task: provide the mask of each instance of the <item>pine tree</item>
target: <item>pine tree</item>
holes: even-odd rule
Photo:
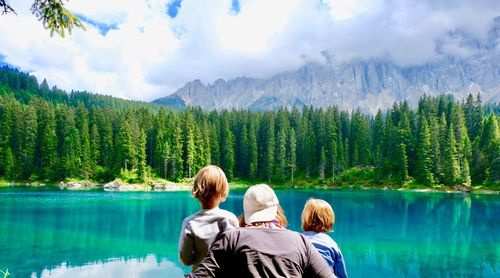
[[[8,104],[9,103],[0,103],[0,176],[4,176],[11,173],[10,172],[13,165],[12,158],[11,142],[12,124],[13,126],[12,117],[12,112]]]
[[[98,119],[98,130],[101,138],[100,143],[99,153],[100,155],[98,160],[100,164],[111,170],[113,169],[113,165],[121,165],[121,162],[114,160],[115,154],[114,155],[113,129],[112,125],[110,121],[110,115],[100,115]]]
[[[460,106],[453,110],[452,121],[456,143],[458,165],[461,173],[461,177],[459,178],[459,182],[468,186],[470,186],[470,175],[469,162],[471,158],[472,154],[471,144],[469,138],[464,118],[464,114]]]
[[[33,105],[28,105],[25,110],[23,120],[23,125],[24,127],[23,134],[21,137],[21,151],[20,151],[22,163],[22,172],[21,179],[26,179],[30,177],[34,170],[35,165],[34,164],[35,162],[34,157],[36,145],[37,135],[37,118],[36,111]]]
[[[470,138],[475,138],[476,135],[477,137],[476,123],[474,122],[475,120],[475,115],[476,111],[474,99],[472,94],[469,94],[464,105],[464,113],[467,129],[468,134]]]
[[[468,187],[472,186],[471,185],[470,167],[469,166],[468,160],[463,160],[463,163],[461,169],[461,178],[462,184]]]
[[[163,144],[161,159],[162,157],[162,164],[163,178],[166,179],[167,179],[168,173],[168,165],[171,159],[171,149],[170,144],[168,140],[165,140]]]
[[[13,159],[13,166],[10,172],[11,179],[19,179],[22,174],[22,167],[20,167],[22,164],[21,152],[23,136],[23,129],[25,126],[23,125],[24,119],[24,113],[22,105],[17,101],[13,101],[12,108],[12,115],[13,121],[10,146],[11,147]]]
[[[140,181],[144,181],[147,176],[146,159],[146,135],[143,129],[142,131],[141,129],[139,137],[139,141],[137,143],[138,150],[137,155],[137,172],[138,180]]]
[[[366,166],[370,165],[371,159],[372,161],[372,156],[370,147],[372,143],[371,142],[370,124],[368,118],[365,116],[360,116],[359,135],[359,140],[357,140],[358,145],[357,146],[358,151],[359,155],[359,161],[360,165]]]
[[[440,129],[438,125],[437,121],[435,117],[431,117],[430,122],[430,150],[428,153],[431,163],[431,169],[434,178],[434,182],[439,182],[440,179],[441,181],[443,176],[441,167],[442,161],[441,150],[439,141],[440,135],[439,136]],[[418,174],[418,167],[417,172]],[[418,157],[418,152],[417,155]]]
[[[207,145],[205,142],[204,133],[201,128],[197,125],[195,125],[194,140],[194,146],[195,152],[193,158],[194,163],[193,164],[193,173],[195,173],[202,168],[208,164],[207,162],[208,158],[205,150],[209,147]]]
[[[263,178],[267,179],[270,182],[273,175],[275,139],[274,141],[275,134],[274,129],[274,118],[271,113],[269,116],[265,117],[264,121],[263,130],[263,149],[262,156],[263,154],[262,161],[263,161],[262,165],[263,167],[261,173],[263,174]]]
[[[426,119],[422,117],[420,132],[417,149],[417,157],[416,168],[417,180],[423,184],[427,186],[431,186],[434,182],[434,178],[432,172],[432,161],[430,153],[431,149],[431,144],[430,133]]]
[[[373,157],[375,164],[376,168],[380,168],[382,160],[382,154],[384,135],[384,123],[383,116],[381,110],[378,110],[377,115],[376,113],[372,135],[373,133],[372,142],[372,149]]]
[[[172,178],[175,182],[176,181],[180,180],[183,176],[183,163],[182,152],[183,148],[181,140],[181,130],[178,124],[178,122],[173,129],[172,150]]]
[[[91,159],[92,159],[91,155],[90,146],[90,134],[88,116],[88,111],[81,101],[78,105],[76,112],[76,128],[78,129],[80,138],[78,138],[80,147],[79,154],[81,162],[81,166],[80,171],[84,178],[88,179],[92,172],[93,171],[91,167],[92,163]]]
[[[398,153],[399,176],[400,182],[402,185],[408,178],[408,160],[406,150],[406,146],[403,142],[399,144]]]
[[[235,162],[236,164],[237,175],[240,177],[247,177],[247,170],[249,166],[249,145],[248,140],[249,136],[248,135],[248,131],[245,123],[238,123],[241,125],[239,133],[237,142],[239,142],[238,147],[238,157]]]
[[[56,172],[55,168],[57,165],[57,154],[56,150],[57,146],[57,137],[55,131],[55,118],[53,110],[47,105],[46,105],[40,109],[42,109],[40,119],[39,132],[40,142],[39,146],[40,160],[40,178],[47,180],[53,180],[56,176]]]
[[[250,125],[248,135],[248,147],[249,145],[248,154],[248,177],[251,179],[255,179],[257,175],[258,163],[257,142],[256,136],[256,132],[254,126],[253,121],[250,121]]]
[[[210,133],[209,131],[210,139],[210,144],[211,148],[210,149],[210,153],[211,163],[215,165],[221,165],[220,159],[221,155],[220,146],[220,138],[219,140],[220,134],[220,129],[217,124],[214,124],[210,125]]]
[[[337,152],[337,134],[335,122],[335,112],[333,109],[329,109],[327,112],[325,123],[324,145],[324,149],[326,158],[326,168],[327,172],[324,174],[331,176],[333,182],[335,179],[336,164]]]
[[[481,133],[481,128],[484,115],[483,113],[481,97],[479,93],[478,94],[474,103],[474,109],[472,123],[473,121],[472,128],[470,138],[474,138],[479,135],[480,131]]]
[[[492,113],[486,120],[482,131],[479,137],[479,145],[484,158],[487,162],[486,174],[486,178],[490,183],[494,184],[499,182],[500,172],[499,166],[500,154],[500,130],[495,116]]]
[[[452,126],[450,126],[447,133],[447,137],[443,154],[443,163],[444,181],[445,185],[451,186],[456,184],[460,177],[460,171],[457,157],[456,146],[455,138],[454,133]]]
[[[5,159],[3,164],[4,170],[4,176],[9,179],[14,179],[15,177],[14,172],[15,168],[14,161],[13,153],[10,147],[7,147],[5,151]]]
[[[131,160],[132,162],[133,158],[131,127],[127,119],[121,125],[119,132],[116,139],[116,167],[115,171],[118,172],[122,169],[127,170],[132,169]]]
[[[397,166],[395,164],[397,160],[396,156],[398,148],[396,145],[396,140],[395,135],[396,132],[393,123],[392,117],[388,116],[385,123],[384,134],[384,143],[382,153],[383,159],[382,170],[381,172],[383,176],[390,176],[394,175],[397,171],[395,170]]]
[[[275,165],[274,174],[275,178],[279,181],[284,181],[286,178],[286,174],[285,176],[286,170],[286,136],[285,129],[281,128],[278,132],[276,140],[275,149],[275,160],[274,167]]]
[[[337,171],[338,172],[340,173],[343,169],[344,170],[345,161],[344,156],[345,152],[344,148],[343,139],[342,133],[337,136],[337,157],[336,161],[337,161],[336,165]]]
[[[320,155],[319,168],[319,176],[320,180],[324,180],[325,176],[326,158],[325,152],[324,149],[321,149]]]
[[[97,126],[93,123],[92,126],[90,130],[90,162],[89,166],[94,172],[97,166],[97,160],[100,156],[100,138]]]
[[[316,155],[315,145],[316,139],[314,131],[312,126],[306,117],[303,124],[305,131],[305,135],[303,145],[304,143],[304,152],[303,152],[305,164],[304,166],[305,170],[306,178],[308,178],[314,173],[314,169],[317,164]],[[347,137],[346,140],[347,143]]]
[[[193,174],[194,161],[195,151],[195,141],[194,134],[195,130],[193,117],[191,112],[187,111],[183,116],[182,121],[182,133],[183,155],[184,167],[187,171],[188,177],[191,178]]]
[[[287,162],[288,168],[290,172],[291,181],[292,185],[294,181],[294,176],[296,169],[296,139],[295,130],[292,128],[290,128],[290,133],[288,137],[287,144]]]
[[[226,114],[222,119],[221,129],[220,131],[221,137],[220,135],[221,140],[220,144],[221,154],[221,167],[230,181],[233,178],[235,161],[234,154],[234,136],[230,129],[229,118]]]

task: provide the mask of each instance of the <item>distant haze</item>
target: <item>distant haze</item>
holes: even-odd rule
[[[39,80],[47,79],[49,83],[66,90],[84,90],[121,97],[149,101],[172,94],[189,82],[198,79],[205,84],[213,84],[219,78],[229,80],[244,77],[268,80],[296,72],[312,65],[319,67],[333,67],[337,80],[347,76],[342,67],[359,63],[387,65],[396,76],[408,69],[426,68],[428,64],[444,70],[443,65],[454,59],[451,64],[460,67],[460,60],[477,65],[482,63],[471,61],[477,57],[498,57],[500,0],[404,0],[354,0],[350,1],[334,0],[190,0],[106,1],[94,0],[65,2],[68,8],[86,22],[87,31],[76,30],[67,38],[51,37],[29,10],[33,0],[9,1],[19,14],[0,15],[0,64],[5,63],[34,74]],[[420,94],[419,86],[427,82],[414,83],[403,74],[404,97],[414,98],[413,94]],[[471,77],[473,82],[451,82],[448,88],[466,87],[478,80]],[[498,79],[492,78],[496,84],[487,84],[489,88],[498,84]],[[436,76],[429,76],[426,80],[438,80]],[[493,66],[493,72],[483,73],[499,75]],[[486,84],[479,82],[482,90]]]

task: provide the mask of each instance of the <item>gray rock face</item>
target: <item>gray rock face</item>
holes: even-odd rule
[[[112,181],[104,185],[103,186],[104,191],[119,191],[121,184],[116,181]]]
[[[428,95],[453,94],[459,100],[471,93],[481,93],[484,102],[500,102],[500,68],[499,57],[500,51],[494,49],[466,59],[444,58],[438,62],[404,68],[389,62],[375,60],[325,64],[310,64],[295,71],[282,73],[266,79],[259,79],[242,77],[226,81],[221,79],[217,80],[212,84],[206,85],[197,80],[188,83],[171,95],[155,100],[154,103],[179,107],[193,106],[210,110],[231,109],[270,110],[282,107],[288,108],[305,106],[326,107],[336,105],[345,111],[359,107],[364,112],[374,113],[378,110],[390,107],[394,101],[408,100],[410,104],[415,105],[424,93]]]

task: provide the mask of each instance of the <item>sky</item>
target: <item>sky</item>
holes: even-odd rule
[[[293,71],[309,63],[337,63],[358,59],[373,59],[391,61],[403,67],[435,62],[447,56],[465,58],[475,54],[487,47],[500,51],[498,34],[492,38],[492,29],[500,23],[500,1],[496,0],[147,0],[74,0],[64,1],[66,7],[84,21],[87,30],[74,29],[72,34],[63,38],[51,35],[31,13],[30,8],[33,0],[9,0],[17,14],[0,15],[0,65],[7,64],[35,75],[40,82],[45,78],[49,83],[67,91],[82,90],[124,98],[148,101],[171,94],[188,82],[199,79],[206,84],[221,78],[226,80],[242,76],[264,78],[286,71]]]

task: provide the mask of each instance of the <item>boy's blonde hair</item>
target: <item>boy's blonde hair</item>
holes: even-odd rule
[[[202,203],[207,203],[217,199],[225,199],[229,192],[229,187],[227,179],[225,174],[219,166],[210,165],[201,169],[197,174],[195,178],[192,190],[192,195]]]
[[[335,217],[333,209],[329,203],[323,200],[310,198],[306,203],[303,210],[301,217],[302,223],[302,229],[305,231],[312,231],[320,233],[321,232],[325,233],[333,230],[333,226],[335,221]]]

